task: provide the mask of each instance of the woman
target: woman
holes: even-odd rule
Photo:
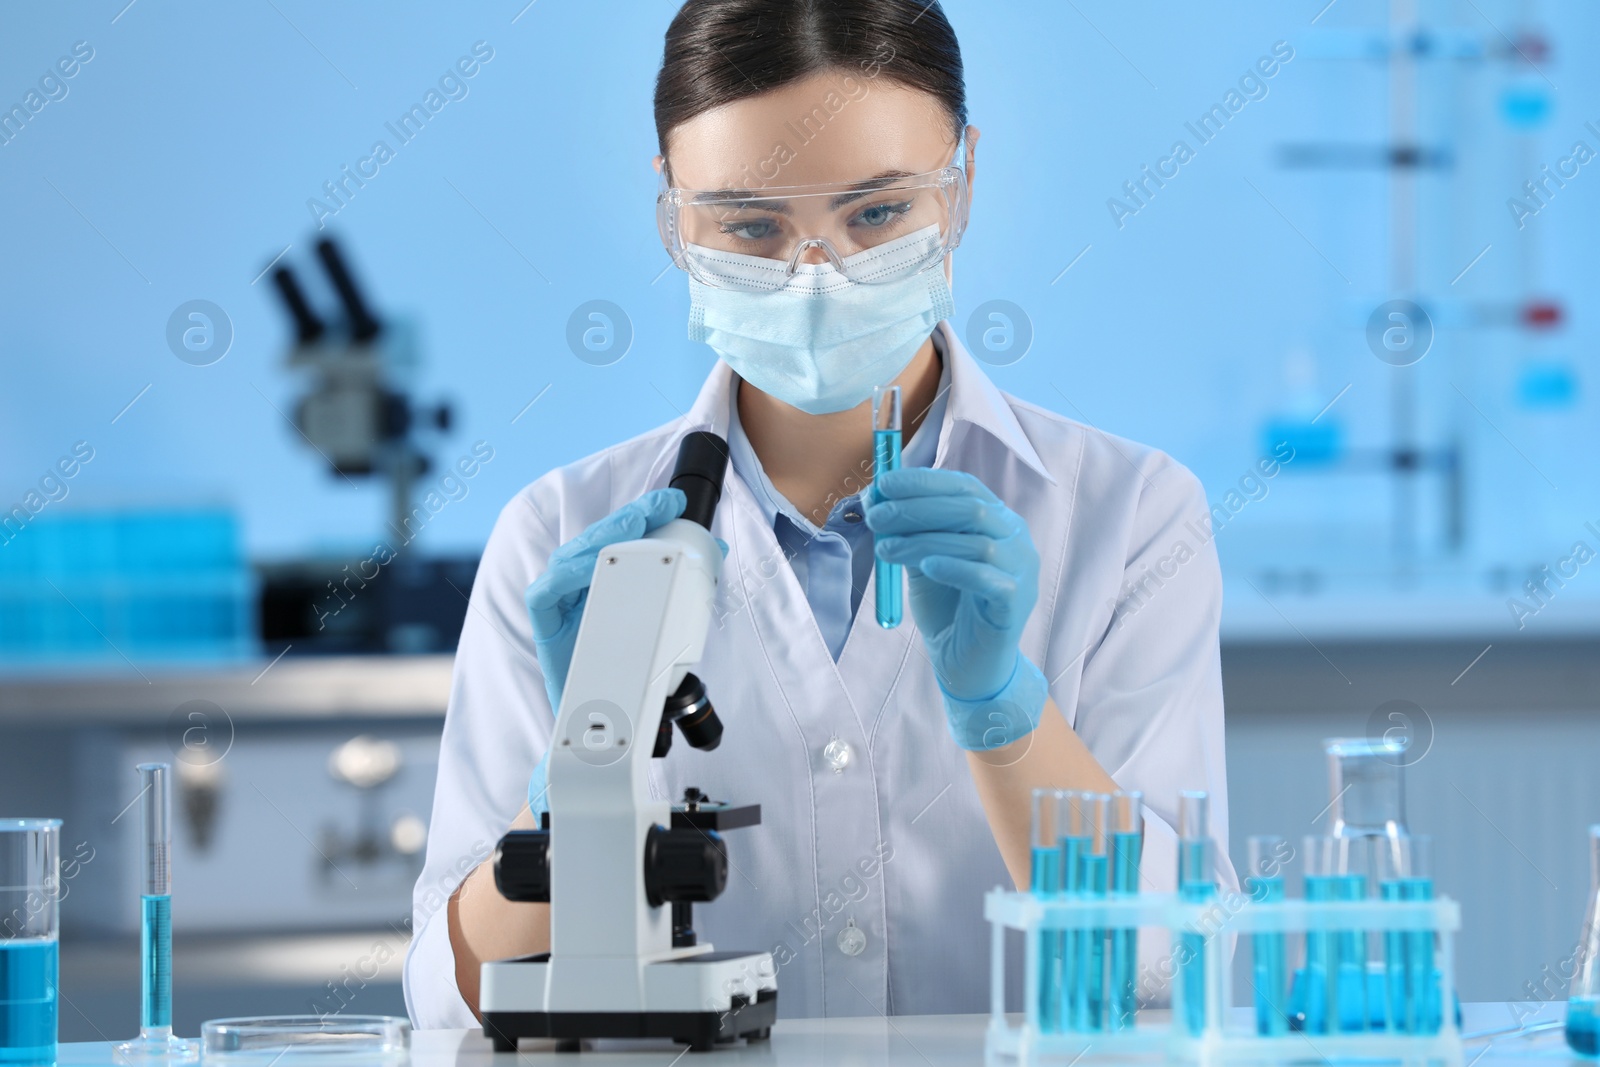
[[[699,668],[728,731],[713,755],[678,745],[651,771],[658,798],[677,797],[691,784],[718,798],[762,804],[763,825],[731,837],[728,891],[694,916],[702,936],[724,949],[773,951],[785,1016],[984,1011],[988,965],[980,894],[998,884],[1028,885],[1030,793],[1036,786],[1145,793],[1147,888],[1173,886],[1178,791],[1210,790],[1219,882],[1235,884],[1228,862],[1218,635],[1220,579],[1213,549],[1194,534],[1209,518],[1198,481],[1170,458],[999,393],[951,329],[950,260],[965,224],[980,131],[968,124],[959,47],[939,4],[915,0],[688,0],[670,26],[656,92],[662,238],[689,278],[692,332],[721,356],[690,412],[673,423],[537,479],[505,508],[487,544],[458,650],[425,870],[417,886],[405,992],[418,1027],[473,1026],[480,962],[546,950],[549,907],[503,901],[485,859],[505,829],[535,825],[546,751],[594,559],[603,545],[637,537],[681,512],[683,495],[664,486],[683,433],[708,428],[728,438],[732,458],[714,531],[728,546],[715,623]],[[868,416],[873,386],[900,385],[906,417],[903,469],[873,480]],[[874,558],[906,566],[909,624],[881,629],[871,610]]]

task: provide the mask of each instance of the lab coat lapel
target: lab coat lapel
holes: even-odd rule
[[[876,620],[876,573],[869,580],[839,658],[838,673],[852,694],[855,707],[869,746],[883,724],[884,716],[899,685],[909,672],[926,669],[926,657],[922,650],[920,635],[908,612],[899,627],[886,630]]]
[[[730,555],[723,573],[729,612],[748,612],[760,649],[810,744],[817,730],[825,730],[820,745],[839,732],[833,720],[841,708],[854,717],[857,732],[861,725],[849,691],[829,653],[806,596],[774,532],[749,487],[730,469],[723,500],[731,519]]]

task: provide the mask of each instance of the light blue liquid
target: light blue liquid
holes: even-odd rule
[[[1440,1002],[1439,983],[1435,980],[1433,933],[1414,931],[1385,932],[1385,971],[1384,994],[1387,1011],[1386,1022],[1395,1033],[1436,1033],[1440,1025]],[[1433,886],[1430,878],[1401,878],[1380,883],[1380,896],[1386,900],[1432,900]]]
[[[1039,978],[1037,1007],[1040,1031],[1046,1033],[1060,1033],[1062,1029],[1062,970],[1066,931],[1045,929],[1039,933]],[[1031,878],[1031,893],[1042,897],[1059,896],[1063,888],[1062,853],[1059,848],[1035,846],[1032,851]]]
[[[1183,951],[1178,962],[1176,980],[1182,983],[1183,999],[1183,1025],[1192,1036],[1204,1032],[1207,1010],[1205,959],[1207,935],[1186,933],[1181,935]],[[1208,840],[1203,839],[1179,839],[1179,895],[1186,902],[1199,903],[1215,899],[1216,885],[1209,880],[1206,861]]]
[[[1364,1032],[1368,1027],[1365,931],[1309,931],[1306,935],[1306,964],[1304,972],[1297,976],[1296,987],[1291,999],[1299,1028],[1309,1033]],[[1308,875],[1305,879],[1306,899],[1310,901],[1357,901],[1365,898],[1365,878],[1360,875]]]
[[[1065,1030],[1077,1029],[1081,1018],[1084,993],[1084,966],[1088,932],[1083,930],[1067,930],[1065,934],[1065,945],[1062,969],[1061,1006],[1060,1010]],[[1065,836],[1060,839],[1060,850],[1064,877],[1063,890],[1069,896],[1081,896],[1083,888],[1083,858],[1090,851],[1090,838]]]
[[[1338,953],[1338,965],[1332,973],[1338,975],[1333,989],[1338,997],[1337,1011],[1330,1013],[1330,1018],[1337,1019],[1342,1032],[1365,1032],[1368,1028],[1368,975],[1365,930],[1350,930],[1334,933],[1335,943]],[[1341,875],[1334,878],[1338,900],[1359,901],[1367,897],[1365,877],[1360,875]],[[1375,1009],[1381,1014],[1381,1007],[1374,1005]]]
[[[1285,937],[1279,934],[1254,934],[1252,942],[1254,1000],[1258,1035],[1273,1036],[1287,1034],[1289,1027],[1287,1010],[1288,982]],[[1253,877],[1246,880],[1246,887],[1253,902],[1270,903],[1284,901],[1286,894],[1282,877]]]
[[[53,939],[0,940],[0,1065],[24,1065],[53,1064],[56,1058],[58,998],[58,942]]]
[[[1568,1045],[1574,1052],[1587,1057],[1600,1056],[1600,996],[1591,996],[1572,997],[1568,1002],[1565,1034]]]
[[[171,900],[170,895],[142,896],[141,970],[142,974],[141,1029],[171,1028]]]
[[[1106,977],[1105,973],[1107,931],[1102,927],[1083,932],[1081,967],[1071,1029],[1082,1031],[1099,1031],[1103,1028]],[[1089,898],[1105,898],[1107,891],[1108,856],[1086,852],[1081,859],[1080,893]]]
[[[1110,977],[1107,1028],[1113,1030],[1131,1029],[1135,1023],[1137,1008],[1137,928],[1113,930],[1110,935]],[[1142,835],[1137,833],[1114,833],[1110,840],[1111,865],[1110,872],[1110,891],[1113,896],[1126,897],[1136,895],[1139,887]]]
[[[901,624],[903,616],[902,566],[878,560],[875,564],[876,616],[879,625],[885,628],[894,628]],[[899,469],[901,453],[901,430],[874,430],[874,475]]]

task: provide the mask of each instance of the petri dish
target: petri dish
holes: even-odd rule
[[[266,1064],[280,1058],[303,1063],[310,1060],[346,1061],[358,1057],[371,1061],[401,1060],[407,1056],[410,1029],[407,1018],[375,1015],[286,1015],[214,1019],[204,1022],[201,1029],[201,1056],[203,1062],[238,1064]]]

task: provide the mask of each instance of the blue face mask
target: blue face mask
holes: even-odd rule
[[[868,401],[874,387],[887,384],[902,372],[939,322],[953,315],[953,299],[942,269],[938,266],[884,282],[853,282],[831,263],[798,265],[785,287],[763,291],[708,286],[691,277],[690,339],[706,342],[741,378],[763,392],[813,415],[847,410]],[[891,274],[896,261],[914,262],[924,257],[927,245],[941,240],[935,226],[850,258],[872,257]],[[718,270],[734,283],[769,284],[774,269],[788,270],[783,262],[719,252]]]

